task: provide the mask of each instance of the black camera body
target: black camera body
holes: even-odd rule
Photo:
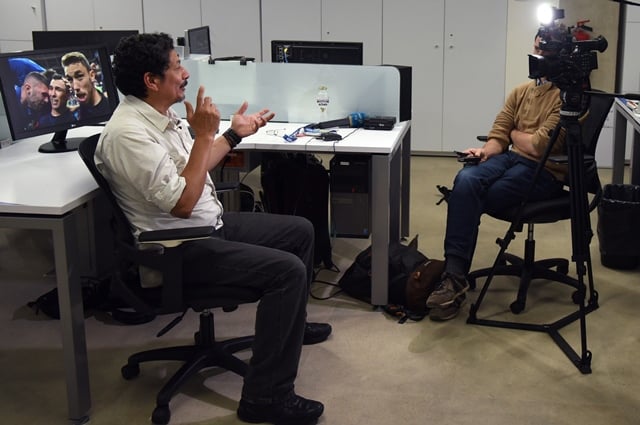
[[[571,29],[554,23],[540,27],[538,34],[540,38],[539,47],[546,54],[542,55],[529,54],[529,78],[534,79],[544,77],[562,89],[575,87],[589,90],[589,76],[591,71],[598,68],[597,52],[604,52],[609,44],[602,35],[590,40],[575,40],[571,33]],[[564,16],[563,9],[558,10],[562,12],[561,16]]]

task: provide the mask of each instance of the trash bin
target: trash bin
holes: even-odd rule
[[[598,217],[597,232],[600,246],[601,262],[604,266],[617,269],[635,269],[640,263],[640,186],[636,185],[616,184],[609,184],[604,186],[603,196],[598,207]]]

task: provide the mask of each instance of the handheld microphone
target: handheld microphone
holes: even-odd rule
[[[306,127],[323,129],[335,127],[348,127],[355,128],[362,127],[365,119],[367,115],[361,112],[355,112],[344,118],[322,122],[312,124]]]

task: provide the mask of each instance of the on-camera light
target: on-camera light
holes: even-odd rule
[[[559,9],[549,4],[541,4],[537,10],[537,15],[539,22],[543,25],[548,25],[554,22],[555,20],[564,18],[564,9]]]

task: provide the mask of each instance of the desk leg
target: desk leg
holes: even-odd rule
[[[75,424],[80,424],[88,422],[91,403],[90,396],[87,353],[84,324],[84,317],[79,269],[77,230],[75,212],[55,221],[52,228],[55,258],[56,276],[59,296],[60,322],[62,333],[63,352],[69,417],[70,421]]]
[[[633,143],[631,149],[631,159],[630,168],[631,180],[631,184],[636,185],[640,185],[640,133],[634,129],[633,138]]]
[[[388,300],[388,254],[390,240],[399,240],[400,200],[400,156],[397,152],[391,155],[372,155],[372,295],[371,303],[375,306],[387,305]]]
[[[611,183],[616,184],[622,184],[624,181],[624,173],[625,151],[626,139],[627,121],[623,114],[618,110],[619,106],[615,104],[614,111],[614,126],[612,175]]]
[[[402,158],[401,169],[401,224],[400,235],[403,239],[409,236],[410,204],[410,190],[411,168],[411,129],[409,128],[403,139],[401,147],[401,154]]]

